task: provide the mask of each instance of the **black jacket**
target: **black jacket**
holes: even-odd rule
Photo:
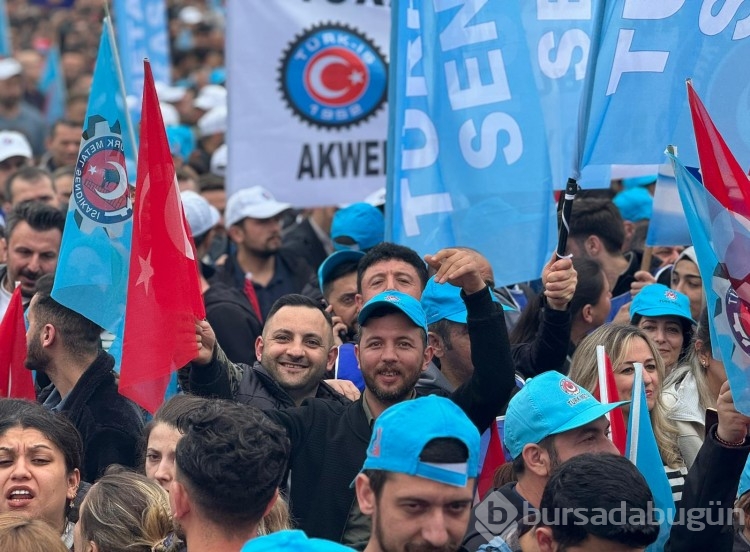
[[[193,367],[190,372],[190,388],[191,392],[201,396],[235,400],[240,403],[250,405],[265,411],[297,406],[294,401],[279,385],[259,362],[255,362],[253,366],[242,364],[237,365],[242,369],[242,377],[237,388],[233,390],[226,366],[221,355],[215,355],[213,362],[207,366]],[[347,406],[351,401],[334,390],[322,381],[319,385],[315,397],[336,402]]]
[[[526,343],[520,343],[512,346],[512,353],[516,371],[526,378],[541,374],[546,371],[553,370],[568,373],[565,368],[567,352],[570,338],[571,322],[570,310],[560,311],[546,307],[542,309],[538,332],[533,341]]]
[[[113,370],[114,358],[107,353],[101,352],[80,378],[67,397],[61,411],[73,424],[78,430],[83,440],[84,454],[81,479],[92,483],[101,476],[108,466],[115,463],[128,467],[135,467],[138,459],[138,445],[143,426],[143,422],[140,409],[131,401],[119,394]],[[44,393],[47,397],[52,390],[52,386],[46,388]]]
[[[310,223],[308,218],[304,218],[300,223],[296,224],[283,234],[283,244],[285,249],[304,259],[316,272],[321,263],[327,258],[328,254],[323,244]]]
[[[236,363],[252,363],[255,358],[255,341],[262,331],[262,324],[253,310],[245,294],[221,281],[217,281],[210,286],[203,296],[206,312],[206,317],[214,331],[218,342],[230,360]]]
[[[293,252],[282,248],[276,252],[276,262],[284,264],[292,276],[291,284],[295,289],[294,293],[299,293],[303,290],[313,274],[312,270],[305,260],[299,257]],[[212,285],[217,282],[233,287],[244,294],[244,273],[237,263],[236,256],[229,254],[223,266],[216,267],[216,272],[209,282]],[[260,309],[263,310],[262,304]]]
[[[291,474],[291,503],[292,513],[298,527],[312,537],[341,541],[356,493],[349,486],[363,466],[372,430],[366,418],[361,399],[346,406],[333,401],[312,399],[304,402],[301,407],[267,412],[269,416],[286,428],[292,445],[290,462]],[[509,343],[502,312],[494,308],[487,289],[464,298],[468,312],[467,320],[472,348],[472,362],[475,368],[472,379],[451,394],[441,390],[435,393],[452,399],[460,406],[481,432],[489,426],[506,403],[515,383]]]
[[[716,425],[710,429],[696,458],[687,475],[677,516],[681,516],[683,522],[673,524],[669,539],[665,547],[665,552],[701,552],[709,550],[713,552],[731,552],[733,547],[734,535],[731,512],[736,496],[740,478],[750,451],[750,439],[746,439],[743,447],[725,447],[716,440]],[[706,525],[697,531],[688,514],[692,511],[704,514],[695,519]],[[706,520],[714,522],[709,525]]]

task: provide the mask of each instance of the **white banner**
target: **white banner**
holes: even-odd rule
[[[389,44],[390,9],[383,0],[332,2],[325,0],[281,0],[265,1],[229,0],[228,6],[227,31],[229,106],[227,193],[255,185],[266,186],[277,199],[302,207],[362,201],[368,194],[385,185],[387,114],[387,68]]]

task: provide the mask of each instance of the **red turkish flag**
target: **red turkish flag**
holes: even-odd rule
[[[173,163],[151,71],[150,64],[146,61],[141,123],[141,128],[133,222],[133,230],[119,391],[153,414],[161,405],[172,373],[194,359],[198,352],[195,329],[195,320],[205,318],[205,310],[200,290],[197,263],[181,201]]]
[[[27,370],[24,365],[27,353],[26,330],[21,293],[21,287],[17,286],[12,296],[8,307],[0,325],[0,398],[17,398],[35,400],[35,391],[31,371]]]
[[[493,487],[493,483],[495,474],[498,468],[506,462],[506,460],[500,439],[496,421],[489,426],[490,438],[478,482],[477,491],[480,501]]]
[[[610,421],[610,436],[611,440],[621,454],[625,454],[627,438],[627,431],[625,426],[624,417],[619,407],[611,411],[609,415]],[[614,377],[614,374],[609,355],[604,355],[606,367],[605,372],[608,403],[612,403],[619,402],[619,395]],[[599,381],[591,394],[599,401],[600,397]]]

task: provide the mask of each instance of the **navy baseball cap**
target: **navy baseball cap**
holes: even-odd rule
[[[410,400],[406,400],[388,408],[376,419],[366,458],[362,470],[381,470],[425,478],[448,485],[464,487],[470,478],[478,477],[479,468],[480,436],[476,427],[468,418],[461,408],[449,399],[433,395]],[[439,464],[421,461],[420,456],[427,443],[438,438],[453,438],[463,443],[468,450],[468,460],[464,463],[450,464]]]
[[[561,373],[554,371],[547,371],[526,381],[525,385],[510,401],[506,413],[504,431],[504,442],[514,460],[520,455],[527,444],[537,444],[545,438],[587,425],[629,401],[622,401],[614,403],[602,404],[587,391]]]
[[[389,307],[392,309],[401,311],[404,314],[414,323],[414,325],[423,329],[427,332],[427,324],[424,311],[419,301],[409,295],[399,291],[393,290],[387,290],[372,297],[362,308],[358,316],[358,322],[360,326],[364,326],[368,318],[376,311],[384,307]]]
[[[350,250],[340,250],[342,251],[337,251],[327,257],[320,266],[318,270],[318,280],[321,291],[322,291],[330,276],[337,267],[347,262],[357,262],[366,254],[362,251]]]

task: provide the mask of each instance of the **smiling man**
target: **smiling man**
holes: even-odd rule
[[[212,361],[209,365],[196,367],[190,371],[190,389],[194,394],[230,399],[266,410],[300,405],[304,399],[314,397],[333,400],[345,404],[350,402],[323,381],[326,370],[331,368],[336,359],[337,349],[333,343],[331,317],[315,301],[301,295],[289,294],[276,301],[268,314],[262,335],[257,338],[255,348],[257,361],[252,366],[237,364],[240,374],[238,386],[234,390],[225,367],[227,363],[223,350],[216,347]]]

